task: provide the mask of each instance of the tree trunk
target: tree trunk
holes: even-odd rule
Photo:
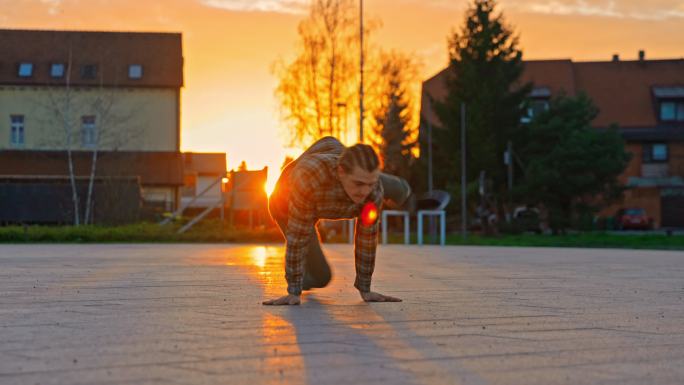
[[[80,226],[79,202],[77,189],[74,172],[72,153],[70,146],[67,149],[70,182],[72,190],[72,201],[74,208],[74,226]],[[71,135],[70,130],[68,136],[68,140],[70,143]]]
[[[335,136],[333,125],[333,114],[335,106],[334,96],[335,96],[334,89],[335,91],[335,76],[336,56],[336,52],[335,43],[333,39],[331,50],[331,59],[330,64],[328,100],[329,105],[328,108],[328,119],[329,131],[331,136]]]
[[[98,149],[96,148],[93,152],[92,158],[91,167],[87,197],[85,213],[84,224],[92,224],[91,215],[92,217],[91,209],[92,199],[92,195],[94,183],[97,162],[98,156]]]
[[[66,102],[64,118],[64,126],[67,136],[67,153],[69,174],[72,191],[72,200],[74,208],[74,226],[80,226],[79,200],[77,188],[75,180],[75,176],[71,146],[72,144],[72,130],[70,117],[71,109],[70,78],[72,62],[72,52],[69,48],[69,60],[67,65],[66,86]]]

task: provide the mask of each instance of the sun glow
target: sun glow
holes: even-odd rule
[[[274,190],[281,173],[280,166],[279,162],[270,162],[268,165],[268,173],[267,180],[264,186],[267,196],[270,197]],[[282,163],[282,159],[278,161]]]
[[[266,247],[264,246],[259,246],[251,249],[251,252],[252,264],[261,268],[263,268],[266,266],[267,252]]]
[[[269,175],[267,179],[267,181],[264,185],[264,189],[268,197],[269,196],[270,197],[275,187],[277,181],[277,177],[276,177]]]

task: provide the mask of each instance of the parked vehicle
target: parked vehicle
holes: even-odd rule
[[[626,208],[618,210],[615,216],[616,225],[618,230],[636,229],[645,230],[653,229],[654,222],[653,218],[647,216],[645,209],[636,207]]]
[[[541,233],[542,231],[540,220],[540,214],[538,209],[534,207],[518,206],[514,211],[512,216],[513,220],[519,227],[522,231],[527,232]]]

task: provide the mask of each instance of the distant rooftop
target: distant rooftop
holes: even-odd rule
[[[568,59],[534,60],[524,61],[524,70],[520,82],[533,82],[537,93],[541,92],[556,95],[564,93],[571,96],[583,91],[591,98],[601,111],[592,124],[597,127],[606,127],[616,122],[621,128],[639,128],[656,126],[658,121],[653,105],[654,97],[675,96],[681,95],[684,88],[684,59],[634,60],[626,61],[620,60],[575,62]],[[440,100],[446,95],[445,80],[449,72],[448,67],[423,83],[423,93]],[[434,123],[439,123],[438,119],[427,103],[427,98],[423,97],[422,112]]]
[[[183,86],[182,34],[177,33],[119,32],[87,31],[17,30],[5,29],[0,31],[0,85],[64,85],[68,76],[71,85],[78,86],[169,87],[178,88]]]

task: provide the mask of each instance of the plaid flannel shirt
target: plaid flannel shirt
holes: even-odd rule
[[[309,242],[317,236],[315,225],[319,219],[345,219],[356,218],[355,244],[354,249],[356,273],[355,287],[362,292],[370,291],[371,277],[374,270],[379,220],[370,225],[364,225],[359,217],[365,203],[373,201],[380,211],[383,198],[382,184],[378,182],[364,203],[356,204],[348,197],[337,175],[337,161],[344,147],[336,138],[326,137],[317,142],[296,160],[288,165],[283,171],[271,196],[269,204],[272,216],[287,219],[285,234],[286,240],[285,275],[288,285],[288,293],[297,295],[301,294],[305,260]]]

